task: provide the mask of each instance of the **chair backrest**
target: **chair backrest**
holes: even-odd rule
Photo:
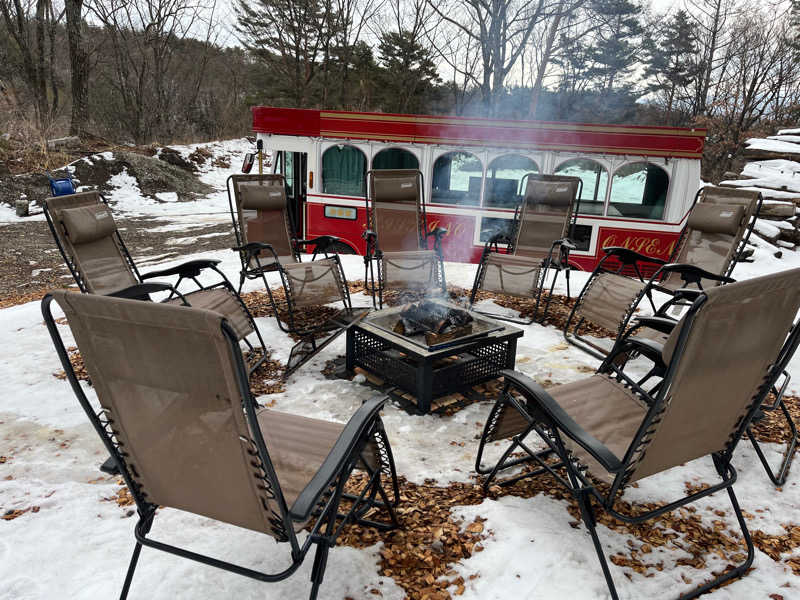
[[[525,194],[519,211],[514,238],[514,254],[539,258],[548,257],[554,241],[567,237],[570,227],[570,223],[577,211],[577,202],[582,184],[580,178],[564,176],[531,174],[528,178]]]
[[[296,254],[292,240],[293,228],[288,208],[284,175],[278,174],[234,174],[229,179],[229,185],[233,192],[231,211],[237,241],[240,245],[250,242],[260,242],[270,244],[274,248],[282,263],[296,262]],[[263,254],[262,264],[270,259]],[[251,268],[257,266],[252,263]]]
[[[367,193],[366,205],[368,220],[368,228],[376,232],[380,250],[387,252],[414,251],[428,248],[425,240],[426,226],[422,174],[419,170],[409,169],[388,169],[386,170],[372,170],[367,173]]]
[[[247,390],[246,375],[236,366],[234,347],[222,329],[223,316],[216,312],[180,306],[58,291],[52,294],[65,313],[101,405],[122,454],[128,474],[148,503],[187,511],[282,538],[287,534],[276,503],[283,501],[278,483],[261,470],[250,427],[244,416],[242,390]]]
[[[99,294],[109,294],[139,283],[139,279],[129,255],[118,234],[117,227],[110,209],[97,191],[88,191],[75,194],[53,197],[45,199],[45,215],[56,242],[81,291]]]
[[[760,192],[708,186],[701,189],[698,199],[691,210],[677,251],[670,262],[691,264],[718,275],[728,275],[732,270],[741,250],[749,237],[753,220],[757,215],[761,205],[761,197]],[[677,284],[680,278],[678,274],[672,274],[666,280]]]
[[[658,397],[651,410],[653,421],[638,450],[629,450],[638,454],[631,480],[639,479],[705,455],[732,449],[740,436],[743,421],[763,398],[765,381],[777,375],[773,368],[782,346],[787,341],[800,305],[800,268],[708,289],[672,333],[665,346],[665,358],[671,362]]]

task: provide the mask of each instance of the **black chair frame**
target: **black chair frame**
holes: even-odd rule
[[[150,294],[163,291],[169,291],[169,295],[163,301],[168,301],[178,297],[190,305],[184,294],[178,292],[182,282],[188,280],[194,283],[199,291],[218,289],[225,289],[233,295],[244,311],[250,324],[256,335],[261,348],[260,356],[248,363],[248,373],[252,374],[267,358],[266,347],[253,315],[231,283],[218,266],[221,260],[217,259],[194,259],[176,266],[144,273],[140,273],[118,229],[112,234],[133,274],[140,283],[108,295],[119,297],[146,300],[151,300]],[[43,206],[48,226],[59,251],[79,289],[83,293],[89,293],[86,284],[83,280],[78,269],[64,248],[56,232],[54,220],[45,202]],[[202,285],[198,278],[204,270],[212,270],[221,278],[216,284]],[[150,279],[177,276],[177,280],[173,285],[156,282],[149,282]],[[258,350],[250,341],[244,338],[244,342],[253,357]],[[109,207],[108,201],[104,196],[97,194],[104,204]]]
[[[372,229],[371,214],[371,203],[369,195],[369,178],[373,176],[374,170],[368,170],[365,175],[365,208],[368,221],[367,229],[362,233],[362,237],[365,241],[364,263],[365,267],[365,289],[372,296],[373,308],[380,310],[383,306],[383,293],[385,289],[382,268],[383,251],[380,247],[378,233]],[[447,291],[442,245],[442,238],[447,232],[446,228],[437,227],[430,231],[419,232],[418,248],[428,248],[430,238],[434,238],[433,249],[436,253],[438,261],[436,279],[440,284],[442,296],[446,295]],[[427,218],[425,198],[424,176],[421,171],[417,171],[420,181],[419,187],[421,196],[420,201],[420,210],[422,223],[427,227]]]
[[[241,229],[245,225],[239,222],[230,184],[234,176],[230,175],[226,182],[230,213],[237,245],[231,249],[239,254],[241,265],[239,287],[240,294],[246,280],[261,280],[267,292],[274,315],[281,331],[302,338],[293,346],[283,377],[287,377],[307,362],[317,353],[337,338],[351,324],[366,316],[366,310],[353,310],[349,290],[340,258],[333,250],[339,239],[334,236],[321,236],[310,240],[291,238],[293,256],[297,263],[301,263],[301,249],[313,246],[312,263],[320,254],[323,258],[335,260],[339,276],[341,297],[344,307],[339,313],[327,321],[305,328],[298,325],[295,320],[295,313],[297,309],[292,302],[289,279],[276,251],[271,244],[260,242],[246,242]],[[279,274],[282,287],[285,293],[287,323],[283,322],[279,315],[279,305],[266,278],[267,274],[276,272]],[[288,211],[291,231],[295,231],[292,213]],[[316,339],[318,335],[329,333],[321,342]],[[269,257],[262,264],[263,255]],[[256,268],[251,266],[255,260]]]
[[[314,544],[316,549],[311,577],[311,600],[316,599],[326,570],[328,553],[346,524],[355,523],[388,531],[398,526],[395,510],[400,497],[392,451],[380,418],[380,411],[386,400],[378,398],[365,402],[350,420],[358,425],[345,447],[335,455],[331,454],[291,508],[287,506],[256,415],[257,404],[250,391],[247,371],[233,330],[224,319],[221,326],[235,364],[238,387],[243,399],[243,408],[255,449],[251,456],[265,474],[263,481],[268,496],[275,500],[279,508],[282,539],[290,545],[290,563],[282,572],[265,573],[148,538],[158,507],[147,500],[133,477],[125,459],[126,453],[115,434],[114,421],[104,409],[95,412],[81,387],[52,314],[52,296],[48,294],[42,299],[42,311],[46,325],[73,391],[106,448],[120,466],[120,473],[137,506],[138,521],[134,530],[136,541],[119,600],[127,598],[142,546],[150,547],[263,582],[274,582],[286,579],[297,570]],[[359,495],[344,492],[345,483],[357,467],[366,471],[368,481]],[[316,519],[304,544],[300,544],[294,530],[295,521],[305,522],[312,515]],[[371,440],[378,446],[381,463],[373,469],[364,455],[365,446]],[[384,510],[388,516],[388,522],[380,522],[365,516],[374,509]],[[351,501],[352,505],[345,514],[339,511],[341,500]],[[381,476],[391,480],[391,498],[382,484]]]
[[[655,317],[672,319],[666,314],[670,308],[680,306],[688,308],[703,291],[702,283],[703,279],[723,283],[733,282],[731,275],[736,265],[743,257],[758,214],[763,204],[763,196],[759,194],[755,211],[724,274],[718,275],[689,264],[670,262],[679,255],[686,238],[687,226],[683,228],[668,261],[648,256],[624,247],[609,247],[603,248],[604,255],[595,267],[574,304],[563,330],[566,341],[598,359],[603,360],[609,351],[578,333],[586,320],[582,318],[576,321],[575,317],[583,298],[598,275],[604,273],[623,275],[623,271],[633,271],[638,280],[645,286],[629,307],[615,334],[617,339],[627,331],[635,310],[646,296]],[[679,273],[683,282],[682,287],[675,289],[659,286],[658,282],[662,281],[672,272]],[[657,307],[651,293],[653,289],[667,294],[670,299]],[[648,280],[644,275],[643,265],[655,265],[655,272]],[[685,215],[686,220],[702,194],[702,188],[696,192],[691,206]],[[619,263],[616,269],[609,269],[605,263],[613,258]]]
[[[747,547],[747,556],[745,562],[680,598],[694,598],[727,581],[745,574],[754,560],[754,546],[733,488],[737,474],[731,462],[737,444],[745,433],[762,403],[800,344],[800,327],[796,321],[776,360],[724,450],[710,455],[721,482],[669,503],[662,507],[635,516],[615,511],[615,503],[632,473],[636,454],[660,418],[665,406],[666,397],[678,360],[664,370],[655,369],[637,382],[626,375],[616,359],[634,352],[648,353],[653,350],[647,343],[635,338],[620,339],[598,369],[598,373],[606,373],[622,382],[648,405],[648,411],[622,461],[572,420],[546,391],[530,378],[510,370],[504,371],[505,387],[488,418],[479,446],[475,470],[485,475],[483,486],[486,491],[501,471],[527,464],[537,467],[495,484],[505,486],[525,478],[548,473],[569,490],[579,505],[583,522],[589,532],[612,598],[618,600],[618,595],[597,532],[593,503],[623,522],[637,524],[652,519],[721,490],[726,490]],[[484,468],[481,462],[486,443],[490,438],[504,404],[510,405],[529,423],[524,432],[512,437],[512,442],[493,468]],[[565,447],[565,436],[580,445],[615,478],[605,493],[585,474],[585,469]],[[706,300],[703,294],[692,305],[685,317],[685,325],[679,334],[674,355],[679,356],[683,351],[694,316]],[[542,451],[534,451],[524,440],[533,431],[548,447]],[[648,391],[642,386],[655,374],[661,380]],[[511,458],[516,450],[526,453],[522,458]],[[522,402],[511,394],[512,388],[523,397]],[[546,462],[550,456],[556,456],[556,462]]]
[[[583,186],[582,179],[579,184],[575,205],[572,209],[571,222],[568,236],[562,239],[554,240],[547,256],[543,259],[536,285],[536,301],[533,314],[530,319],[517,318],[491,312],[476,310],[473,306],[482,281],[487,259],[491,252],[500,253],[503,245],[506,254],[512,255],[515,251],[515,242],[521,223],[521,214],[525,200],[524,196],[516,205],[510,231],[494,233],[485,244],[479,261],[475,279],[470,293],[469,304],[470,310],[497,319],[524,325],[529,325],[536,321],[541,301],[541,297],[548,273],[551,268],[555,271],[548,293],[544,309],[540,321],[546,319],[552,299],[558,273],[564,270],[567,290],[567,297],[571,297],[569,253],[577,247],[574,240]],[[528,173],[521,180],[520,187],[524,191],[524,183],[530,174]],[[555,250],[558,249],[558,257],[554,259]]]

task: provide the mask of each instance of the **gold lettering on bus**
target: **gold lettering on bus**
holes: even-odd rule
[[[602,247],[621,247],[632,250],[645,255],[652,256],[662,255],[667,257],[671,255],[675,246],[675,241],[672,241],[667,244],[661,239],[656,237],[629,235],[623,237],[615,233],[611,233],[603,240]]]

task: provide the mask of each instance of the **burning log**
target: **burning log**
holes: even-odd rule
[[[445,306],[428,300],[408,305],[399,315],[399,318],[392,331],[405,336],[425,335],[426,343],[430,345],[456,338],[472,332],[472,316],[466,311],[457,308]]]

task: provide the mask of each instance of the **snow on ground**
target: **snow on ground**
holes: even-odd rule
[[[118,489],[115,478],[102,478],[96,468],[106,454],[66,382],[51,376],[61,368],[43,323],[38,302],[0,310],[0,339],[7,350],[0,358],[3,403],[0,407],[0,472],[0,509],[40,508],[10,521],[0,521],[0,600],[32,600],[54,596],[73,598],[109,598],[119,594],[133,543],[135,516],[109,499]],[[467,580],[463,598],[605,598],[609,596],[590,540],[583,528],[572,529],[564,503],[542,495],[528,499],[510,496],[455,510],[469,521],[477,515],[487,518],[484,550],[455,567]],[[491,406],[487,402],[468,406],[451,416],[412,416],[390,403],[384,408],[384,420],[400,474],[417,483],[432,477],[441,483],[470,481],[479,434]],[[285,583],[264,584],[145,548],[133,584],[131,598],[304,598],[309,592],[310,559]],[[155,536],[258,569],[277,572],[287,565],[287,548],[257,534],[167,509],[156,522]],[[284,393],[270,396],[276,409],[345,423],[362,402],[378,393],[357,381],[326,380],[320,372],[327,360],[345,354],[343,335],[290,378]],[[736,488],[743,508],[753,515],[750,526],[772,534],[782,533],[781,523],[800,523],[797,488],[800,471],[796,466],[782,492],[772,488],[748,443],[741,443],[735,461],[740,476]],[[206,198],[191,203],[142,200],[130,179],[119,175],[111,198],[116,210],[159,219],[157,228],[182,232],[202,219],[228,219],[224,180],[238,165],[234,157],[231,170],[209,169],[202,177],[218,191]],[[532,323],[518,343],[517,369],[538,380],[565,383],[585,377],[599,362],[565,343],[560,331]],[[331,554],[320,598],[372,598],[371,589],[379,589],[384,599],[402,599],[403,591],[389,578],[378,576],[379,545],[363,550],[337,546]],[[757,551],[755,567],[748,576],[708,596],[715,599],[766,598],[775,592],[787,600],[800,585],[800,579],[786,566]],[[697,582],[710,574],[685,567],[667,568],[648,577],[611,564],[622,598],[662,597],[690,590],[681,574]],[[712,472],[705,460],[646,479],[626,493],[626,500],[669,501],[684,492],[684,482],[711,478]],[[773,258],[770,245],[756,240],[755,263],[740,263],[733,274],[739,279],[800,265],[800,254],[786,251],[782,259]],[[192,258],[211,256],[222,259],[221,268],[232,280],[238,280],[239,258],[232,252],[191,254],[191,242],[176,237],[175,243],[186,244],[187,254],[179,261],[146,255],[146,249],[130,249],[144,265],[164,267]],[[271,319],[260,318],[257,323],[277,359],[286,361],[292,343]],[[725,498],[719,494],[697,504],[705,524],[722,519],[729,528],[736,528]],[[447,263],[448,283],[468,288],[475,274],[475,265]],[[609,554],[626,545],[629,537],[601,526],[598,531]],[[346,255],[343,260],[348,279],[363,279],[362,258]],[[791,363],[793,393],[800,391],[800,356]],[[242,154],[247,145],[239,141],[219,143],[222,151]],[[768,456],[777,462],[781,448],[766,444]],[[573,290],[584,283],[586,274],[573,273]],[[357,293],[353,303],[366,306],[370,299]],[[59,326],[68,344],[72,341],[67,325]],[[664,562],[670,566],[678,555],[664,554]],[[726,510],[724,518],[713,514],[708,507]],[[260,289],[256,282],[247,282],[245,291]],[[712,557],[711,568],[724,566]]]

